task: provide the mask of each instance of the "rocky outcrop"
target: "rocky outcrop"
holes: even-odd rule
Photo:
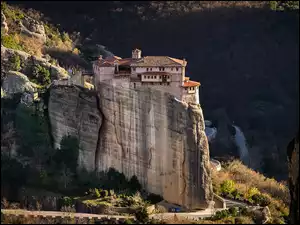
[[[290,198],[291,198],[289,219],[290,224],[298,224],[299,222],[299,133],[298,133],[296,138],[293,139],[289,144],[287,150],[288,160],[289,180]]]
[[[22,33],[27,35],[30,37],[34,37],[38,39],[44,43],[46,42],[46,37],[45,29],[42,23],[39,22],[29,17],[25,17],[22,21],[21,23],[20,21],[21,31]]]
[[[3,92],[4,92],[6,97],[8,97],[12,95],[17,93],[32,92],[36,91],[36,84],[30,82],[27,76],[19,72],[13,71],[8,71],[6,76],[3,80],[2,82],[2,86]]]
[[[117,87],[106,84],[101,84],[98,93],[74,86],[55,86],[51,87],[48,109],[52,132],[57,148],[62,137],[68,134],[78,137],[80,145],[79,165],[90,171],[105,171],[112,167],[123,173],[129,178],[135,174],[143,186],[147,191],[164,196],[165,200],[190,208],[207,207],[209,202],[212,198],[212,190],[209,166],[209,153],[207,140],[204,130],[204,121],[202,111],[199,105],[188,105],[175,101],[173,97],[167,93],[148,89],[138,89],[131,90]]]
[[[6,20],[6,18],[3,12],[1,10],[1,34],[3,32],[4,35],[7,34],[8,30],[8,26]]]
[[[23,66],[21,69],[21,72],[24,72],[25,75],[27,70],[28,72],[28,68],[32,67],[34,65],[40,65],[50,70],[52,78],[55,79],[60,79],[69,77],[68,72],[63,68],[59,66],[54,65],[48,62],[47,61],[46,59],[33,56],[23,51],[7,48],[2,45],[1,46],[1,65],[1,69],[5,71],[9,70],[10,64],[10,58],[17,55],[19,56]]]

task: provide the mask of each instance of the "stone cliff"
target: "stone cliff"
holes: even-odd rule
[[[79,165],[90,171],[104,171],[112,167],[125,174],[128,179],[135,174],[144,188],[150,192],[161,195],[167,201],[190,208],[207,207],[209,202],[212,198],[212,190],[209,166],[209,153],[207,140],[204,130],[204,121],[202,111],[199,105],[188,105],[175,101],[173,97],[167,93],[148,89],[128,89],[115,87],[107,84],[100,84],[98,93],[80,88],[76,86],[55,86],[51,88],[48,108],[52,132],[54,138],[55,146],[58,147],[62,136],[69,134],[78,137],[80,145]]]

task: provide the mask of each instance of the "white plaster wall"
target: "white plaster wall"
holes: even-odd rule
[[[195,93],[196,103],[199,104],[200,104],[200,100],[199,97],[200,99],[199,92],[199,87],[196,87],[196,95]]]
[[[106,80],[112,79],[114,75],[114,67],[99,67],[95,65],[93,65],[93,70],[95,78],[94,79],[95,85],[96,87],[99,82],[102,82]]]

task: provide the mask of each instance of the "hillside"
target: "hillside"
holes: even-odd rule
[[[250,151],[255,152],[252,157],[259,170],[278,179],[286,179],[287,169],[284,154],[284,150],[291,136],[295,134],[298,124],[299,67],[299,10],[294,11],[279,1],[275,2],[258,1],[224,2],[216,1],[158,2],[154,1],[144,2],[127,2],[113,1],[111,2],[95,2],[82,5],[78,2],[73,4],[44,2],[34,3],[22,3],[23,7],[32,7],[41,11],[46,16],[51,18],[53,23],[60,24],[60,29],[71,32],[75,30],[80,32],[82,40],[88,40],[92,43],[104,45],[115,54],[122,57],[128,57],[134,47],[142,48],[142,55],[168,55],[180,58],[185,57],[188,62],[187,74],[192,79],[201,81],[200,99],[205,118],[216,122],[220,120],[217,111],[224,110],[229,120],[240,126],[247,138]],[[210,149],[213,156],[216,149]],[[280,7],[284,7],[285,11],[280,11]],[[276,162],[269,165],[269,161]]]

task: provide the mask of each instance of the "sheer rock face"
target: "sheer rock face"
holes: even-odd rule
[[[290,206],[290,223],[293,224],[298,224],[299,222],[299,133],[298,133],[296,138],[293,139],[289,144],[287,149],[288,159],[289,179],[289,185],[291,201]]]
[[[197,105],[188,105],[175,101],[170,94],[148,89],[129,89],[113,87],[107,84],[101,84],[97,94],[77,87],[55,86],[51,89],[49,103],[49,114],[55,143],[58,147],[61,138],[69,133],[78,137],[81,144],[81,149],[79,159],[80,166],[90,170],[105,171],[112,167],[121,172],[128,178],[136,175],[144,188],[150,192],[162,195],[167,201],[190,208],[201,207],[207,207],[212,198],[212,190],[209,166],[209,153],[207,140],[204,130],[204,121],[201,108]]]

